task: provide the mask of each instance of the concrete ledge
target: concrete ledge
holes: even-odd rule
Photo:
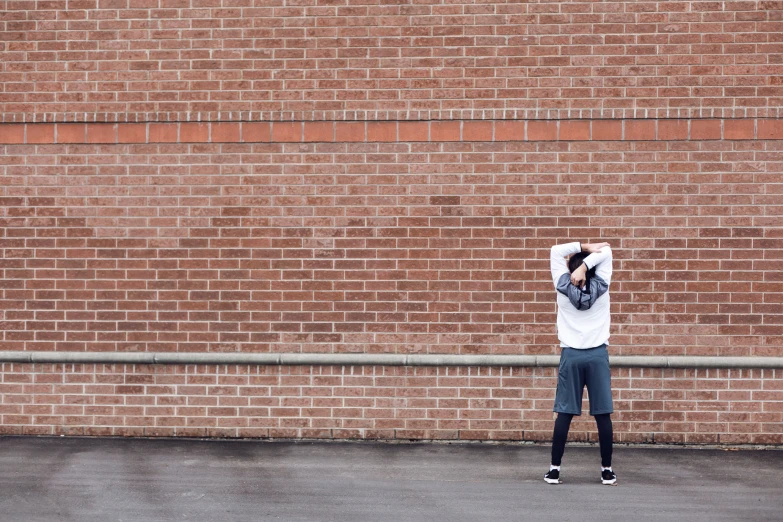
[[[414,366],[485,366],[508,367],[558,367],[559,355],[459,355],[417,354],[329,354],[301,353],[297,354],[219,353],[85,352],[0,351],[0,363],[95,364],[219,364],[279,365]],[[610,364],[614,367],[672,368],[720,368],[729,369],[754,368],[783,369],[783,357],[677,356],[610,356]]]

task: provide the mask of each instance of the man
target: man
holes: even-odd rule
[[[560,484],[560,466],[571,421],[574,415],[581,415],[583,389],[587,386],[590,404],[590,414],[595,417],[598,429],[601,460],[601,484],[611,485],[616,483],[617,478],[611,466],[613,432],[610,415],[613,411],[607,344],[609,337],[610,313],[610,300],[608,290],[612,272],[612,253],[608,243],[583,244],[575,242],[552,246],[550,257],[552,278],[557,292],[557,330],[562,350],[560,361],[554,410],[557,414],[554,430],[550,470],[545,476],[546,483]],[[565,256],[570,256],[566,264]]]

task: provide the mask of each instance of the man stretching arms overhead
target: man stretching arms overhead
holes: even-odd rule
[[[601,469],[602,484],[615,484],[617,479],[611,467],[613,431],[610,415],[613,411],[607,343],[609,338],[610,310],[609,288],[612,272],[612,254],[608,243],[582,244],[577,242],[552,246],[550,256],[552,278],[557,292],[557,330],[562,350],[561,354],[554,411],[558,413],[554,429],[550,470],[545,476],[546,483],[560,484],[560,467],[571,421],[574,415],[581,415],[583,390],[587,386],[590,404],[590,415],[594,416],[597,423],[602,464]]]

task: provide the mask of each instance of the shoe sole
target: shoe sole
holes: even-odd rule
[[[549,484],[561,484],[562,482],[562,480],[556,479],[549,479],[545,478],[545,481]]]
[[[605,485],[614,485],[618,482],[617,481],[616,479],[609,481],[603,480],[602,478],[602,484]]]

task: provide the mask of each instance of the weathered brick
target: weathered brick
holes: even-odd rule
[[[694,140],[716,140],[721,138],[722,133],[721,128],[722,122],[719,120],[711,120],[695,120],[691,122],[691,133],[690,138]]]
[[[20,144],[25,143],[25,124],[7,124],[5,125],[0,125],[0,144]]]
[[[124,124],[118,124],[117,129],[117,143],[145,143],[147,140],[147,124],[138,124],[126,123]]]
[[[429,141],[429,122],[412,122],[400,121],[398,124],[398,136],[400,141],[407,142],[414,142]]]
[[[223,123],[212,123],[210,126],[210,142],[215,143],[219,143],[223,142],[230,143],[235,143],[240,141],[240,123]]]
[[[279,142],[301,142],[303,137],[303,122],[274,122],[272,125],[272,141]]]
[[[179,134],[179,142],[185,143],[194,142],[196,143],[201,142],[210,142],[210,125],[207,123],[180,123]]]
[[[393,142],[397,141],[397,122],[367,122],[367,142]]]
[[[115,124],[101,123],[93,123],[87,124],[86,135],[86,143],[117,143],[117,128]]]
[[[681,3],[656,4],[653,16],[639,8],[621,20],[616,10],[557,2],[544,9],[539,4],[516,3],[501,7],[472,0],[464,4],[465,16],[455,16],[448,2],[420,4],[413,13],[407,5],[364,6],[348,2],[346,9],[329,12],[329,28],[314,31],[308,5],[286,5],[284,26],[273,8],[243,9],[200,0],[130,0],[89,5],[94,16],[70,20],[80,8],[60,3],[11,2],[7,7],[9,22],[2,29],[5,42],[24,39],[25,49],[5,48],[2,61],[11,73],[2,78],[0,112],[5,122],[108,122],[282,121],[554,119],[585,118],[779,118],[783,83],[777,65],[779,25],[768,2],[722,4],[719,14],[694,3],[685,19]],[[178,46],[164,45],[159,31],[140,28],[124,32],[129,20],[153,20],[162,28],[176,27]],[[222,31],[205,31],[205,19],[221,20]],[[68,53],[52,52],[54,33]],[[85,34],[93,47],[87,60],[82,47]],[[366,34],[376,39],[368,52]],[[117,68],[134,73],[126,79]],[[243,28],[253,28],[252,36],[242,33]],[[75,26],[63,31],[66,20]]]
[[[461,122],[430,122],[430,139],[433,141],[460,141],[461,137]]]
[[[179,131],[179,126],[175,123],[149,123],[148,130],[149,141],[152,143],[174,143],[178,141]]]
[[[531,141],[549,141],[556,140],[558,135],[557,122],[553,121],[529,121],[527,125],[527,139]]]
[[[552,3],[553,15],[534,3],[494,5],[462,4],[471,17],[452,21],[448,4],[388,5],[339,8],[329,20],[337,33],[312,31],[308,5],[287,5],[284,28],[277,13],[185,0],[131,0],[98,5],[70,31],[55,31],[64,48],[87,33],[94,48],[89,71],[82,56],[51,52],[51,33],[77,6],[11,2],[7,19],[25,19],[25,51],[4,49],[0,128],[0,342],[4,350],[509,354],[556,354],[555,301],[545,259],[553,242],[609,240],[615,249],[611,351],[631,355],[779,355],[783,311],[779,304],[781,126],[782,83],[776,67],[777,28],[766,4],[695,5],[690,22],[675,4],[660,4],[644,23],[620,23],[612,10]],[[550,440],[555,368],[526,368],[35,365],[8,364],[0,369],[0,429],[1,433],[130,436]],[[783,386],[778,370],[689,370],[628,368],[614,370],[616,441],[634,442],[781,444]],[[128,20],[151,20],[180,30],[178,45],[164,50],[161,35],[100,30]],[[591,422],[576,420],[572,432],[577,440],[595,440]],[[355,34],[397,28],[370,48]],[[252,50],[230,28],[257,29]],[[581,41],[612,37],[625,53]],[[206,19],[221,19],[225,32],[204,33]],[[0,29],[11,43],[21,35],[10,21]],[[442,26],[449,26],[449,37],[420,40]],[[118,63],[139,78],[112,77]],[[127,40],[144,54],[116,53]],[[754,44],[712,45],[719,40]],[[487,35],[510,35],[502,43]]]
[[[365,122],[337,122],[335,125],[335,142],[362,142],[366,140],[365,127]]]
[[[560,122],[559,131],[559,139],[569,141],[585,141],[590,139],[591,133],[590,121],[569,120],[571,121],[564,121]]]
[[[58,124],[57,127],[56,139],[57,143],[86,143],[86,124],[80,123],[67,123],[65,124]]]

